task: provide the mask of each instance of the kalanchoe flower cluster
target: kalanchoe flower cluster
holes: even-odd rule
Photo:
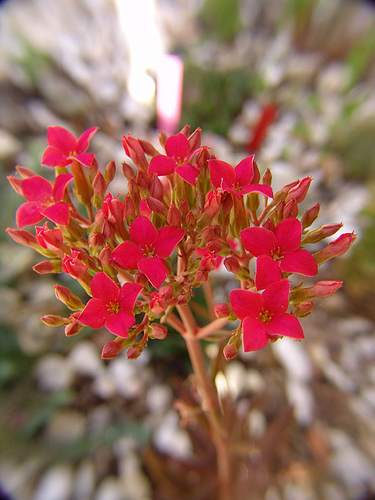
[[[6,230],[15,241],[38,251],[45,258],[33,268],[38,273],[65,273],[79,282],[87,296],[86,302],[61,285],[55,287],[56,296],[72,311],[69,317],[46,315],[41,319],[50,326],[64,325],[66,336],[75,335],[85,327],[104,328],[117,337],[104,346],[102,357],[115,358],[125,347],[129,358],[138,357],[150,339],[165,339],[169,323],[185,336],[183,317],[196,288],[209,282],[211,274],[223,266],[233,277],[234,285],[226,303],[216,304],[213,308],[217,318],[196,331],[198,338],[208,338],[229,321],[239,320],[236,329],[220,331],[229,339],[224,351],[226,359],[234,357],[242,344],[245,352],[259,349],[283,336],[298,340],[304,337],[299,319],[313,312],[313,298],[331,295],[343,284],[338,281],[319,281],[313,286],[304,287],[302,279],[315,277],[321,264],[346,252],[357,237],[349,232],[326,245],[320,242],[340,230],[342,224],[331,224],[309,229],[319,216],[319,203],[300,214],[299,204],[304,201],[312,179],[308,177],[288,184],[275,194],[272,189],[272,175],[268,169],[262,176],[252,154],[234,166],[217,158],[210,148],[201,144],[201,129],[192,132],[187,125],[176,135],[159,134],[160,151],[147,141],[124,135],[122,143],[128,160],[122,163],[122,174],[128,180],[125,193],[111,193],[110,185],[116,174],[116,165],[112,160],[101,171],[93,153],[86,153],[97,128],[89,128],[77,139],[68,131],[60,127],[48,127],[48,145],[42,157],[42,165],[55,168],[55,181],[51,182],[24,167],[17,167],[18,177],[8,177],[12,187],[26,199],[16,213],[17,229]],[[290,278],[298,274],[298,285]],[[310,247],[318,243],[320,247],[315,251]]]

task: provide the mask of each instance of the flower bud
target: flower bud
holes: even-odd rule
[[[71,322],[68,318],[64,318],[60,316],[56,315],[46,315],[42,317],[41,316],[41,321],[47,325],[53,327],[57,327],[63,325],[67,325]]]
[[[226,303],[219,303],[214,306],[214,312],[217,318],[226,318],[230,315],[231,311],[229,305]]]
[[[147,155],[152,156],[158,155],[159,153],[153,145],[148,141],[142,139],[138,139],[139,142],[143,150]]]
[[[123,162],[122,165],[124,176],[125,176],[127,180],[134,179],[136,174],[135,174],[134,170],[130,165],[125,162]]]
[[[74,311],[78,311],[83,310],[85,306],[81,300],[66,287],[59,285],[55,285],[55,294],[58,300],[62,302],[70,309]]]
[[[271,186],[272,184],[272,174],[270,169],[268,167],[267,170],[263,173],[262,178],[262,179],[261,183],[266,185]]]
[[[67,337],[70,337],[78,334],[83,330],[83,326],[81,325],[76,321],[73,321],[67,325],[64,332]]]
[[[33,270],[39,274],[61,273],[62,271],[61,261],[58,259],[51,259],[53,260],[48,260],[42,261],[32,267]]]
[[[305,229],[311,226],[312,224],[317,218],[319,214],[320,209],[320,205],[318,202],[317,204],[307,210],[306,211],[302,217],[301,220],[302,225],[303,229]]]
[[[288,200],[290,201],[286,201],[285,204],[283,211],[283,219],[292,218],[296,218],[298,215],[298,205],[295,199],[293,198],[292,198]]]
[[[199,128],[197,128],[188,138],[189,143],[190,147],[190,151],[193,151],[200,147],[201,141],[201,129]]]
[[[94,193],[95,198],[99,200],[100,199],[101,201],[104,197],[106,189],[106,182],[104,177],[100,171],[98,171],[95,176],[93,180],[92,185]]]
[[[164,188],[162,183],[157,175],[153,175],[151,182],[150,189],[150,195],[153,197],[159,199],[157,200],[162,200],[164,196]]]
[[[18,194],[22,196],[23,196],[22,179],[18,178],[19,177],[7,176],[7,178],[12,187],[15,191]]]
[[[310,301],[301,301],[295,308],[293,312],[294,315],[298,317],[305,317],[312,313],[314,307],[314,303]]]
[[[117,357],[123,349],[123,344],[126,342],[122,339],[117,338],[115,341],[112,341],[105,344],[102,350],[101,357],[103,359],[113,359]]]
[[[185,219],[186,226],[188,230],[194,230],[196,226],[196,219],[195,215],[191,212],[187,213]]]
[[[297,185],[292,187],[289,191],[286,199],[287,203],[290,199],[294,198],[296,200],[297,204],[302,202],[305,198],[310,186],[312,180],[312,176],[309,176],[299,181]]]
[[[182,215],[182,216],[186,216],[190,209],[188,202],[184,199],[183,199],[180,204],[179,209]]]
[[[182,218],[181,212],[180,212],[174,204],[171,204],[168,210],[167,217],[167,221],[169,225],[179,227],[181,226]]]
[[[146,202],[151,211],[156,213],[157,214],[162,216],[166,216],[167,214],[167,209],[165,205],[159,200],[150,196],[146,197]]]
[[[320,281],[311,287],[305,288],[298,288],[291,291],[289,299],[291,304],[297,305],[302,302],[319,297],[324,297],[329,296],[336,292],[341,287],[343,282],[335,280],[336,281]]]
[[[340,256],[346,253],[349,249],[356,239],[357,235],[353,232],[354,233],[346,233],[342,235],[336,240],[330,243],[323,249],[313,254],[318,266],[332,258]]]
[[[39,244],[38,244],[34,235],[29,232],[25,230],[19,229],[15,229],[7,228],[6,231],[12,238],[15,242],[35,249],[39,251],[41,248]]]
[[[106,182],[107,186],[114,179],[116,172],[116,165],[114,160],[112,160],[106,165],[104,173],[104,178]]]
[[[136,177],[136,182],[139,188],[140,187],[142,189],[149,189],[151,182],[150,176],[148,173],[141,170],[139,170]]]
[[[132,359],[137,359],[142,353],[144,348],[144,344],[142,343],[136,343],[128,349],[127,353],[127,357],[129,360]]]
[[[131,158],[131,159],[138,168],[146,172],[148,167],[148,163],[143,149],[138,139],[132,138],[129,134],[127,137],[123,136],[122,142],[126,155]]]
[[[240,270],[240,265],[237,259],[237,258],[230,256],[224,260],[224,265],[227,270],[232,273],[236,275]]]
[[[165,338],[167,336],[168,330],[166,326],[164,325],[158,324],[154,324],[156,325],[152,325],[152,332],[151,334],[153,338],[161,340]]]
[[[341,223],[337,223],[335,224],[327,224],[320,227],[316,229],[309,231],[303,239],[301,243],[303,245],[312,243],[316,243],[327,237],[331,236],[337,232],[344,225]]]

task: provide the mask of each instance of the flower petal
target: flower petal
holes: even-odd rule
[[[295,218],[290,218],[284,220],[277,225],[274,232],[277,240],[277,245],[280,250],[280,254],[283,255],[293,252],[299,248],[301,243],[302,229],[302,225],[300,221]]]
[[[61,166],[65,166],[71,162],[67,158],[66,154],[62,153],[59,149],[53,146],[47,147],[42,156],[41,164],[51,167]]]
[[[157,155],[152,157],[149,164],[148,170],[149,174],[164,175],[168,175],[173,173],[175,169],[176,165],[176,161],[171,157],[163,155]]]
[[[268,197],[273,198],[273,192],[271,187],[267,185],[253,184],[251,184],[242,188],[241,187],[240,193],[241,195],[248,194],[253,192],[261,194]]]
[[[47,141],[49,146],[53,146],[66,156],[70,154],[76,150],[77,145],[77,141],[74,135],[70,132],[64,128],[59,126],[49,126],[47,130]]]
[[[128,338],[129,336],[128,329],[134,325],[135,319],[134,315],[132,313],[121,311],[117,312],[119,313],[109,315],[106,319],[104,325],[111,333],[124,338]]]
[[[135,302],[137,298],[143,287],[139,284],[135,283],[125,283],[122,287],[118,298],[118,302],[122,311],[125,312],[132,312],[134,307]]]
[[[243,344],[244,352],[248,352],[257,350],[261,349],[267,345],[269,340],[269,337],[266,330],[266,323],[264,323],[260,320],[251,316],[247,316],[243,322]]]
[[[80,137],[78,139],[77,144],[75,150],[77,154],[83,153],[88,149],[90,140],[100,127],[91,127],[82,133]]]
[[[233,167],[228,163],[221,160],[211,159],[209,162],[210,175],[212,184],[216,188],[220,188],[224,184],[231,187],[235,184],[236,178],[235,172]]]
[[[242,320],[248,316],[258,317],[263,308],[263,298],[261,294],[247,290],[235,289],[230,292],[230,301],[234,312],[238,318]]]
[[[93,328],[100,328],[104,326],[106,320],[110,314],[107,309],[106,305],[101,299],[97,298],[93,298],[88,301],[85,307],[79,315],[78,319],[82,323]]]
[[[55,180],[53,191],[53,196],[56,202],[60,202],[62,199],[64,195],[66,186],[74,179],[74,175],[69,173],[64,173],[58,175]]]
[[[154,225],[148,217],[141,215],[140,214],[133,222],[130,227],[129,232],[130,237],[133,242],[144,250],[150,250],[153,246],[158,236],[158,232]]]
[[[243,230],[240,234],[242,242],[246,250],[256,257],[264,254],[265,255],[271,256],[276,246],[276,238],[273,232],[265,228],[261,227],[251,227]]]
[[[303,339],[304,335],[302,327],[298,319],[294,316],[290,314],[286,313],[281,315],[273,317],[266,325],[266,330],[269,335],[275,335],[286,336],[295,339]]]
[[[184,164],[186,165],[181,165],[176,167],[175,170],[180,177],[193,186],[195,186],[197,178],[198,178],[199,174],[199,169],[194,166],[189,164]]]
[[[102,300],[104,304],[117,303],[120,291],[116,283],[103,272],[98,272],[93,278],[90,285],[92,294],[94,298],[97,298]]]
[[[287,273],[298,273],[307,276],[314,276],[318,273],[318,269],[317,264],[313,256],[306,250],[302,249],[295,250],[296,251],[286,255],[278,261],[281,269],[281,270]]]
[[[257,290],[262,290],[266,288],[269,284],[281,280],[281,270],[279,264],[274,260],[270,257],[266,255],[260,255],[257,259],[256,264],[255,283]]]
[[[277,316],[285,313],[288,307],[289,303],[289,295],[290,285],[289,280],[285,279],[269,284],[265,290],[262,294],[264,301],[264,311],[268,311],[269,314],[273,316]]]
[[[30,201],[44,203],[52,199],[53,188],[51,183],[47,180],[39,175],[35,175],[28,178],[25,178],[22,182],[22,186],[23,194],[27,201]]]
[[[234,168],[235,172],[236,184],[238,184],[242,187],[249,185],[253,179],[254,175],[254,166],[253,168],[254,160],[254,155],[251,155],[244,159]]]
[[[143,257],[143,253],[141,249],[131,241],[124,241],[113,250],[111,254],[110,259],[122,267],[126,269],[133,270],[137,269],[137,264],[139,260]]]
[[[171,136],[166,140],[165,145],[165,150],[168,156],[174,158],[175,161],[182,163],[187,157],[190,151],[190,145],[188,140],[184,134],[180,132],[180,133]]]
[[[41,204],[37,202],[26,202],[19,207],[16,213],[16,221],[18,228],[21,228],[28,225],[32,225],[37,223],[41,221],[44,217],[44,216],[40,214]]]
[[[64,202],[60,202],[44,208],[44,207],[40,210],[40,214],[46,217],[56,224],[60,225],[65,226],[69,224],[70,215],[69,210],[69,204]]]
[[[155,288],[159,288],[164,281],[169,272],[164,262],[161,258],[157,257],[142,258],[138,263],[138,268],[148,279]]]
[[[72,155],[68,156],[67,159],[69,164],[73,161],[75,160],[88,167],[91,165],[94,159],[95,155],[92,153],[80,153],[82,154]]]
[[[170,256],[172,252],[176,245],[180,242],[183,237],[185,233],[184,229],[174,226],[166,226],[159,229],[157,239],[154,244],[157,256],[162,258],[166,258]]]

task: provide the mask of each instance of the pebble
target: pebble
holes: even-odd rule
[[[73,347],[69,354],[68,359],[72,367],[76,374],[94,378],[104,371],[104,364],[100,357],[100,353],[96,346],[91,342],[86,340],[78,343]]]
[[[44,390],[55,392],[65,390],[69,388],[74,378],[74,372],[67,358],[60,354],[54,353],[50,353],[41,358],[36,365],[35,370],[35,374],[39,387]]]
[[[292,380],[295,379],[302,382],[309,382],[311,379],[314,371],[312,362],[304,344],[299,342],[294,341],[288,338],[284,338],[281,342],[275,342],[271,347],[276,358]]]
[[[88,500],[92,498],[95,490],[96,474],[95,467],[91,459],[88,458],[83,460],[79,463],[76,471],[74,477],[72,484],[72,500]]]
[[[164,417],[163,421],[156,428],[153,435],[153,440],[155,447],[161,451],[177,458],[186,458],[192,452],[190,439],[185,431],[179,427],[179,419],[177,414],[170,410]]]
[[[76,441],[85,436],[87,429],[86,416],[77,410],[66,408],[56,410],[55,412],[49,421],[45,433],[45,437],[53,443],[58,444],[71,443]]]
[[[68,464],[61,464],[50,467],[46,473],[42,476],[37,485],[35,493],[32,500],[69,500],[71,495],[73,479],[73,466]]]
[[[117,477],[113,476],[107,476],[99,485],[97,489],[93,500],[130,500],[128,497],[123,484]]]

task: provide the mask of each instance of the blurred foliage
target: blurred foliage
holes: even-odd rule
[[[334,264],[338,267],[341,279],[345,281],[345,292],[350,296],[353,309],[359,314],[364,314],[375,321],[375,311],[373,305],[375,301],[375,200],[375,185],[374,180],[369,186],[370,196],[368,205],[362,214],[362,220],[363,230],[360,237],[352,249],[349,257],[340,260]]]
[[[246,99],[255,93],[262,85],[259,77],[254,78],[243,68],[232,69],[228,70],[206,69],[187,63],[184,72],[184,88],[181,123],[189,123],[193,130],[197,127],[225,136],[235,117],[239,114]]]
[[[240,14],[240,0],[205,0],[199,14],[199,19],[205,24],[205,37],[212,37],[222,41],[230,41],[238,34],[242,26]]]

